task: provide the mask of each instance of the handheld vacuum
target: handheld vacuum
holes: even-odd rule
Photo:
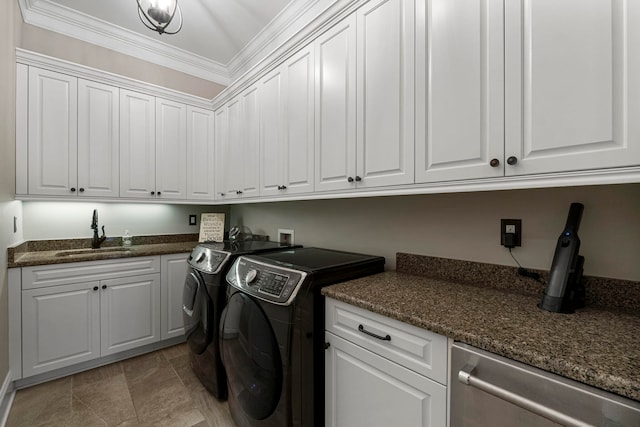
[[[582,280],[584,257],[579,255],[580,241],[577,233],[581,220],[584,207],[581,203],[572,203],[569,212],[565,227],[558,239],[548,281],[539,308],[552,312],[572,313],[576,308],[584,307],[585,292]]]

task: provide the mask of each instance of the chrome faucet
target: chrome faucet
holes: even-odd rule
[[[106,240],[105,232],[105,228],[106,227],[102,226],[102,236],[99,237],[98,232],[98,216],[97,209],[94,209],[93,214],[91,228],[95,231],[93,236],[91,245],[93,249],[98,249],[102,243]]]

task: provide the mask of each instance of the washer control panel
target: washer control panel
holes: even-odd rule
[[[199,245],[193,250],[188,259],[188,263],[194,268],[202,272],[209,274],[218,274],[230,257],[230,253]]]
[[[237,258],[234,264],[230,269],[226,277],[227,282],[232,286],[248,294],[256,297],[260,299],[281,305],[290,305],[293,301],[307,276],[306,272],[268,264],[254,260],[249,257],[242,256]]]

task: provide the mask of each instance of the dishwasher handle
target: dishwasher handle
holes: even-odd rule
[[[474,366],[467,364],[458,372],[458,380],[464,384],[478,389],[533,413],[549,420],[563,425],[569,427],[590,427],[592,425],[564,414],[558,411],[531,400],[505,389],[485,381],[473,375],[475,368]]]

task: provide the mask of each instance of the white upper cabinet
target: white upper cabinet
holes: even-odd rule
[[[359,187],[370,187],[386,185],[411,184],[414,180],[414,29],[415,9],[414,0],[372,0],[357,10],[357,75],[358,79],[357,110],[357,175],[355,179]]]
[[[316,174],[315,191],[343,190],[352,188],[356,173],[356,18],[355,14],[345,19],[320,36],[315,43],[316,72],[315,113],[315,170]]]
[[[118,155],[119,133],[119,88],[29,66],[28,75],[28,112],[28,193],[34,195],[85,197],[119,197],[118,175],[119,163]]]
[[[314,57],[312,48],[308,47],[295,54],[279,67],[264,77],[260,83],[260,161],[261,183],[260,196],[313,192],[314,187],[313,160],[314,152]]]
[[[40,195],[75,195],[77,187],[77,78],[55,72],[29,67],[28,110],[28,193]]]
[[[259,100],[257,96],[257,88],[253,86],[231,100],[216,112],[216,175],[216,199],[232,199],[257,196],[259,191]]]
[[[127,90],[121,89],[120,94],[120,196],[138,198],[142,199],[155,197],[155,133],[156,129],[155,122],[155,97]]]
[[[507,175],[568,171],[635,165],[640,164],[640,54],[640,2],[624,0],[529,0],[505,2],[505,80],[505,157],[518,163],[505,166]]]
[[[186,105],[184,104],[164,99],[156,98],[156,132],[155,185],[156,197],[164,199],[186,199],[187,188],[187,154]]]
[[[191,106],[187,106],[187,198],[190,200],[214,200],[214,172],[215,168],[214,159],[214,115],[213,111]]]
[[[119,88],[91,81],[78,79],[78,146],[77,183],[79,196],[112,197],[119,197]]]
[[[418,2],[416,18],[416,182],[430,182],[504,176],[504,97],[503,0],[480,1],[476,0],[427,0]]]

